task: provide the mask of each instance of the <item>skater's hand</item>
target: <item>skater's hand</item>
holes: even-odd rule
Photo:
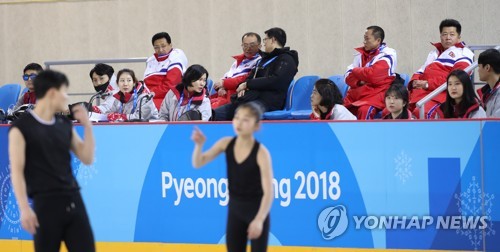
[[[206,139],[205,135],[203,134],[199,128],[195,126],[192,134],[191,138],[195,143],[199,145],[203,145],[205,143]]]
[[[88,114],[87,108],[86,108],[82,105],[81,104],[74,106],[72,109],[73,114],[73,118],[77,120],[83,125],[87,125],[91,124],[89,119]]]
[[[263,229],[263,221],[258,220],[254,219],[250,224],[247,231],[248,235],[248,238],[252,240],[260,237]]]
[[[23,228],[32,235],[36,233],[36,228],[40,227],[39,226],[39,225],[36,214],[34,212],[31,208],[26,208],[25,210],[21,210],[21,223]]]

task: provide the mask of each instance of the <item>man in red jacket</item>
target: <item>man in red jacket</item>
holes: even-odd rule
[[[212,109],[214,109],[230,102],[231,95],[235,93],[238,85],[246,80],[250,72],[255,65],[261,58],[260,52],[261,42],[261,38],[257,33],[249,32],[242,36],[242,42],[241,46],[243,50],[243,53],[232,57],[236,60],[235,61],[229,70],[222,79],[216,82],[213,87],[218,92],[210,97]]]
[[[417,102],[446,82],[446,78],[450,72],[456,69],[464,69],[471,65],[474,56],[471,50],[465,47],[465,43],[461,42],[461,26],[458,21],[451,19],[444,19],[439,26],[440,32],[440,42],[432,45],[436,48],[430,52],[424,65],[413,75],[409,83],[408,87],[410,91],[410,101],[409,108],[418,119],[419,115],[419,109],[415,107]],[[446,89],[424,105],[425,113],[425,118],[434,118],[436,111],[440,104],[446,100]]]
[[[173,48],[169,34],[165,32],[156,33],[152,38],[152,42],[155,53],[147,61],[147,65],[144,76],[144,81],[151,92],[155,93],[154,99],[155,106],[159,109],[162,102],[167,92],[181,82],[182,77],[188,65],[187,57],[181,49]]]
[[[349,66],[345,76],[345,81],[350,87],[350,88],[344,100],[344,105],[360,120],[364,120],[373,119],[377,112],[383,110],[385,106],[384,97],[386,91],[396,76],[395,71],[397,63],[397,56],[395,50],[386,46],[384,42],[385,32],[380,26],[371,26],[366,29],[364,37],[364,46],[354,49],[357,51],[353,63]]]

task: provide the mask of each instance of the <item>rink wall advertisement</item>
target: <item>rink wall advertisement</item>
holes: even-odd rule
[[[478,250],[499,251],[500,203],[497,198],[500,194],[500,140],[500,121],[437,121],[433,122],[330,122],[265,123],[255,137],[268,148],[272,156],[274,200],[271,212],[271,232],[269,242],[270,246],[333,247],[342,248],[438,250]],[[194,144],[190,139],[194,124],[104,124],[94,126],[96,141],[96,155],[94,165],[86,166],[73,157],[72,165],[87,207],[96,240],[100,242],[127,242],[198,244],[224,244],[227,207],[229,200],[224,153],[200,170],[191,166],[191,155]],[[21,229],[18,210],[10,181],[7,142],[8,126],[0,126],[0,221],[0,240],[30,240],[31,236]],[[206,149],[222,137],[234,135],[231,124],[207,124],[197,124],[207,137]],[[83,135],[83,130],[77,125],[76,130]]]

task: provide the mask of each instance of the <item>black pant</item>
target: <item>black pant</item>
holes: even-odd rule
[[[237,107],[238,106],[232,103],[229,103],[225,105],[219,107],[214,110],[215,116],[215,120],[218,121],[229,121],[233,119],[235,111]]]
[[[34,236],[35,252],[58,252],[62,241],[64,241],[69,252],[95,252],[94,238],[84,204],[78,190],[73,192],[53,193],[41,195],[37,195],[33,198],[34,206],[34,210],[38,219],[39,225]]]
[[[229,205],[226,234],[226,244],[228,252],[245,252],[248,239],[248,235],[247,231],[250,223],[255,217],[260,206],[260,200],[256,201],[240,201],[230,200]],[[251,252],[266,252],[267,250],[268,241],[270,226],[270,218],[268,214],[264,222],[262,232],[259,238],[250,241],[251,243]]]

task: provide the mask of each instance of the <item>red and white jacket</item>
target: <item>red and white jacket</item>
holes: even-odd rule
[[[349,110],[342,105],[340,104],[335,104],[333,108],[328,112],[324,120],[357,120],[357,117],[352,114]],[[318,110],[320,109],[313,107],[312,112],[310,115],[310,119],[313,120],[322,120],[319,112]]]
[[[182,81],[182,77],[188,65],[187,57],[181,49],[172,48],[170,52],[165,55],[158,56],[160,55],[155,54],[148,59],[144,77],[144,81],[150,90],[156,94],[153,99],[156,107],[159,108],[168,91],[173,88]]]
[[[446,78],[450,72],[456,69],[464,69],[472,64],[474,55],[472,51],[466,47],[464,42],[459,42],[445,51],[441,43],[436,43],[432,44],[437,48],[430,52],[424,64],[412,77],[407,88],[410,90],[410,104],[414,104],[423,98],[431,92],[446,82]],[[426,80],[428,83],[428,89],[413,89],[413,80]],[[446,100],[446,91],[442,92],[431,100],[442,103]]]
[[[345,75],[345,81],[350,87],[345,99],[344,100],[344,105],[349,108],[351,106],[357,106],[370,105],[382,110],[385,106],[384,95],[392,82],[395,78],[395,71],[397,64],[397,55],[394,49],[387,47],[385,43],[383,43],[376,49],[368,52],[362,47],[354,49],[358,52],[355,55],[353,63],[349,66]],[[360,82],[364,82],[364,85],[360,85]]]
[[[217,104],[216,107],[226,104],[230,102],[230,98],[236,91],[238,85],[246,80],[250,72],[259,61],[261,57],[258,53],[250,58],[246,58],[244,54],[233,56],[235,60],[228,72],[226,72],[223,78],[223,86],[226,91],[226,95],[221,97],[216,94],[210,97],[212,103]]]

